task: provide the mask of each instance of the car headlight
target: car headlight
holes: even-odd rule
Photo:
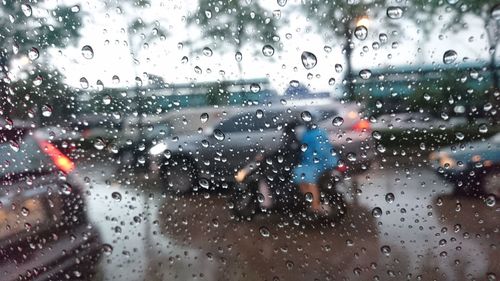
[[[163,143],[159,143],[150,148],[149,153],[149,154],[154,155],[158,155],[164,152],[168,148],[167,144]]]

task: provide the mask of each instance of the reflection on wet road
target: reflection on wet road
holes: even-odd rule
[[[225,195],[205,194],[176,197],[165,192],[151,179],[129,175],[111,176],[115,169],[100,163],[82,170],[92,180],[88,187],[89,215],[102,232],[103,240],[114,249],[104,257],[101,266],[101,279],[106,280],[387,280],[494,280],[499,277],[500,205],[489,207],[481,199],[458,197],[451,194],[452,187],[441,180],[429,168],[393,163],[375,164],[370,171],[346,183],[349,193],[348,215],[340,222],[334,225],[306,224],[276,215],[258,216],[251,221],[239,222],[231,218]]]

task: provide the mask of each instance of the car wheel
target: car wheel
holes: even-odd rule
[[[179,160],[172,162],[168,165],[163,165],[162,168],[161,173],[163,180],[163,182],[167,189],[171,191],[176,194],[184,194],[192,191],[195,183],[195,179],[196,175],[195,171],[195,167],[191,161],[186,159],[179,159]]]
[[[492,171],[494,172],[487,173],[483,179],[482,184],[482,192],[486,195],[488,195],[493,194],[496,198],[500,198],[500,171]]]
[[[256,212],[257,208],[256,194],[249,188],[235,188],[235,191],[233,192],[231,200],[232,204],[232,211],[234,215],[238,218],[243,219],[251,219]]]

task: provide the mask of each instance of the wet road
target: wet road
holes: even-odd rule
[[[159,184],[142,174],[114,173],[115,169],[109,161],[96,161],[83,167],[82,171],[89,181],[87,196],[89,215],[101,233],[103,241],[111,246],[99,266],[100,272],[98,280],[371,280],[497,280],[500,276],[500,204],[490,207],[480,199],[454,196],[450,185],[439,178],[422,162],[396,163],[392,161],[377,163],[367,172],[346,182],[344,186],[347,195],[348,215],[336,225],[304,224],[276,215],[255,217],[252,221],[238,222],[231,218],[225,195],[205,194],[176,197],[164,192]]]

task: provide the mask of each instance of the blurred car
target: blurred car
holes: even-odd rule
[[[231,109],[226,109],[215,107],[198,107],[200,108],[178,110],[174,110],[168,113],[160,115],[146,116],[140,118],[137,116],[132,116],[124,119],[121,126],[122,129],[117,139],[113,141],[113,148],[117,153],[119,164],[129,167],[148,167],[147,148],[152,146],[169,136],[189,134],[196,131],[204,125],[214,124],[219,116],[225,115]]]
[[[373,158],[372,150],[373,146],[370,134],[370,123],[360,116],[353,105],[342,104],[331,102],[327,104],[315,105],[301,105],[240,108],[237,112],[231,112],[218,118],[218,122],[207,124],[199,123],[201,130],[189,130],[182,134],[174,134],[149,148],[150,169],[161,176],[168,187],[176,192],[181,193],[187,192],[198,187],[207,188],[211,186],[226,186],[234,181],[234,173],[245,165],[259,153],[265,153],[274,151],[278,148],[284,123],[309,119],[307,112],[316,112],[318,126],[325,128],[329,132],[330,139],[346,167],[352,167],[353,173],[357,167],[366,170]],[[198,111],[197,118],[206,113]],[[182,127],[184,123],[177,123]]]
[[[432,166],[441,176],[454,183],[456,192],[473,195],[484,195],[492,194],[500,199],[500,133],[484,141],[477,141],[464,144],[455,145],[443,148],[439,151],[430,154],[430,158]]]
[[[86,209],[83,193],[83,182],[78,175],[75,164],[40,133],[33,132],[24,128],[0,129],[0,280],[78,280],[91,277],[95,271],[94,266],[101,254],[101,243],[97,230],[90,225],[86,215]]]

